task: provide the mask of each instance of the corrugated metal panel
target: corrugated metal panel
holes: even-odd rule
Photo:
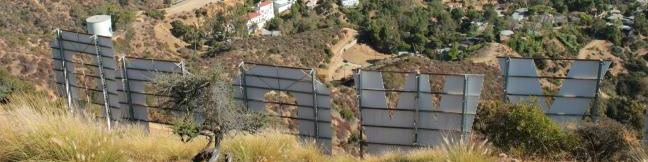
[[[360,89],[362,100],[361,106],[363,128],[367,138],[367,151],[371,153],[380,153],[385,151],[406,150],[415,147],[415,142],[422,146],[435,146],[442,143],[443,138],[460,138],[462,127],[466,133],[470,131],[481,92],[483,80],[483,75],[437,75],[433,77],[444,77],[442,92],[432,92],[429,80],[430,75],[423,74],[419,77],[417,86],[416,73],[405,73],[405,86],[400,91],[398,105],[395,109],[387,109],[381,71],[363,71],[359,74],[362,85]],[[432,96],[439,95],[442,99],[436,103]],[[420,99],[416,101],[417,91],[418,86]],[[414,125],[415,119],[420,119],[417,123],[418,130]],[[416,110],[419,102],[420,108],[417,117]],[[466,103],[464,106],[464,87],[466,87],[465,94]],[[414,139],[417,133],[419,138]],[[469,81],[464,84],[464,80]]]
[[[607,61],[581,60],[574,60],[571,64],[567,77],[563,78],[555,77],[548,77],[554,79],[559,79],[563,81],[562,86],[557,94],[545,94],[540,85],[540,79],[536,71],[534,59],[528,58],[510,58],[508,65],[505,58],[498,58],[504,77],[508,76],[506,91],[510,102],[515,103],[521,102],[536,101],[546,113],[556,121],[561,122],[579,120],[583,118],[590,110],[593,100],[596,96],[598,84],[597,79],[603,77],[607,71],[611,62]],[[552,98],[553,103],[548,103],[546,98]],[[509,70],[508,74],[505,73],[507,68]]]
[[[101,94],[103,87],[101,83],[97,58],[96,54],[98,49],[101,56],[103,70],[106,83],[106,89],[109,99],[108,104],[112,109],[113,119],[119,119],[120,114],[119,105],[119,96],[116,88],[122,85],[116,78],[116,74],[115,70],[117,66],[115,62],[111,39],[106,37],[97,37],[97,44],[90,34],[61,31],[60,36],[49,44],[52,49],[53,69],[59,95],[66,96],[65,87],[66,78],[62,75],[64,70],[62,61],[66,61],[66,69],[68,77],[68,82],[70,86],[70,94],[75,103],[80,101],[85,102],[89,102],[95,104],[102,104],[106,102]],[[81,55],[92,60],[89,62],[75,62],[73,58]],[[80,73],[75,71],[80,65],[84,68],[93,69],[89,72]],[[83,85],[77,78],[83,78],[90,81],[90,85]],[[80,94],[85,94],[89,96],[80,96]]]
[[[303,136],[307,139],[314,139],[316,130],[315,119],[315,107],[318,107],[317,120],[317,134],[320,138],[316,140],[318,144],[326,150],[330,150],[330,140],[333,136],[331,127],[330,96],[330,91],[324,84],[312,77],[310,73],[307,69],[283,67],[253,64],[242,64],[248,69],[243,71],[242,76],[234,78],[234,95],[237,100],[247,105],[250,110],[260,112],[266,112],[265,108],[266,104],[265,94],[271,91],[282,91],[286,92],[296,99],[296,104],[298,108],[296,118],[298,118],[298,126],[299,134]]]

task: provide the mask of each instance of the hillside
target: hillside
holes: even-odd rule
[[[11,74],[34,83],[37,89],[47,91],[50,83],[51,74],[50,65],[51,67],[49,43],[54,38],[54,29],[59,28],[74,31],[84,31],[83,21],[91,15],[98,14],[111,14],[116,15],[119,19],[113,19],[117,32],[124,30],[134,18],[136,10],[151,9],[163,7],[164,5],[162,0],[145,0],[136,2],[124,1],[124,4],[120,4],[98,0],[68,0],[64,1],[54,0],[45,0],[41,1],[33,0],[9,0],[0,5],[0,50],[0,67],[8,70]]]
[[[258,63],[279,65],[301,67],[317,67],[322,64],[325,64],[330,59],[331,55],[328,49],[333,43],[339,39],[336,35],[340,29],[334,28],[327,28],[285,36],[277,37],[263,36],[234,40],[229,50],[211,57],[200,59],[199,64],[200,68],[206,69],[213,64],[219,64],[231,70],[235,70],[237,65],[242,61],[245,61]]]
[[[214,2],[192,1],[185,1],[190,3],[182,3],[166,9],[170,12],[159,18],[148,16],[149,12],[165,12],[155,10],[168,7],[162,0],[120,1],[120,3],[97,0],[69,0],[63,1],[47,0],[43,1],[29,0],[25,1],[11,0],[0,6],[0,49],[0,68],[5,68],[13,75],[25,80],[33,82],[38,90],[51,91],[51,64],[49,44],[54,37],[54,30],[58,28],[72,31],[83,32],[85,18],[97,14],[107,14],[112,15],[115,35],[113,39],[117,55],[124,55],[134,57],[140,57],[178,60],[182,58],[188,58],[190,53],[181,51],[191,51],[185,48],[188,44],[172,35],[170,31],[171,27],[170,23],[174,20],[181,20],[195,24],[201,23],[209,18],[194,14],[195,9],[203,8],[210,15],[221,11],[222,5]],[[239,2],[230,0],[223,4],[234,4]]]
[[[375,70],[396,71],[414,72],[419,71],[422,73],[431,73],[464,74],[485,74],[483,92],[490,92],[488,93],[482,93],[482,100],[496,100],[501,99],[502,86],[502,78],[500,75],[499,68],[480,63],[473,63],[468,61],[458,62],[449,62],[433,60],[421,57],[412,56],[404,57],[379,61],[373,66],[370,66],[365,69]],[[393,84],[399,87],[404,85],[404,79],[402,83],[395,79],[388,79],[388,82],[398,82],[396,83],[384,83],[387,84]],[[441,87],[442,80],[438,79],[430,80],[437,85],[432,87]],[[433,89],[433,91],[441,91],[441,89]]]

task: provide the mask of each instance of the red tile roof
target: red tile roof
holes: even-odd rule
[[[258,11],[254,11],[256,12],[251,12],[246,15],[247,20],[250,20],[257,17],[261,15]]]
[[[259,7],[262,7],[273,3],[271,2],[273,1],[267,0],[263,1],[258,3]]]

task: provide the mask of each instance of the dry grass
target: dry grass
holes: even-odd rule
[[[181,142],[177,137],[170,135],[147,134],[136,126],[124,125],[119,126],[111,131],[107,131],[99,119],[91,119],[74,116],[66,112],[63,105],[59,100],[47,100],[42,97],[33,95],[14,95],[9,105],[0,105],[0,151],[0,161],[122,161],[179,161],[188,160],[197,153],[206,142],[201,140],[186,144]],[[434,148],[421,149],[409,152],[394,152],[378,156],[372,156],[362,160],[346,154],[327,155],[320,150],[316,144],[311,141],[304,141],[295,136],[283,133],[278,129],[268,129],[256,134],[234,133],[227,136],[222,142],[222,153],[232,157],[234,161],[248,162],[279,161],[318,161],[353,162],[357,161],[378,162],[401,161],[498,161],[492,155],[486,142],[477,142],[470,140],[464,140],[456,141],[446,140],[444,145]]]
[[[370,156],[364,161],[369,162],[398,162],[402,161],[421,162],[425,161],[438,162],[482,162],[499,161],[492,153],[487,141],[481,141],[471,140],[472,138],[461,140],[452,140],[448,138],[444,138],[444,142],[441,146],[433,148],[426,148],[415,150],[408,152],[391,152],[378,156]]]
[[[435,161],[444,162],[448,161],[455,162],[480,162],[499,161],[496,157],[492,156],[491,150],[485,141],[479,142],[471,140],[460,140],[458,141],[446,140],[442,146],[435,148],[429,148],[411,151],[412,152],[392,152],[377,156],[370,156],[363,160],[344,154],[332,156],[323,154],[320,150],[314,143],[307,141],[301,141],[296,137],[291,135],[283,134],[279,131],[270,129],[257,134],[233,134],[228,136],[222,143],[222,154],[228,154],[235,161],[247,162],[268,161],[316,161],[353,162],[357,161],[374,162],[418,161]]]
[[[43,160],[50,161],[154,161],[188,160],[199,151],[205,142],[200,140],[192,143],[182,143],[176,136],[147,134],[138,126],[122,125],[118,126],[111,131],[107,130],[103,124],[96,122],[101,120],[79,117],[66,112],[60,101],[46,99],[39,96],[19,94],[11,97],[11,103],[6,105],[0,105],[0,145],[0,161],[13,161],[34,160],[39,161]]]
[[[641,162],[648,162],[648,148],[647,150],[648,146],[644,144],[641,144],[631,147],[631,151],[630,155],[632,160],[634,161]]]
[[[278,130],[274,129],[269,129],[256,134],[250,134],[236,133],[230,135],[222,141],[222,153],[227,154],[232,157],[234,161],[243,162],[256,162],[261,161],[265,162],[282,161],[292,161],[296,162],[301,161],[332,161],[334,157],[323,154],[317,146],[317,145],[311,142],[301,142],[296,136],[285,134]]]

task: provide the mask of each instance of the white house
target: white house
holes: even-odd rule
[[[512,17],[513,20],[519,22],[523,21],[523,20],[527,19],[528,9],[529,8],[521,8],[516,10],[515,10],[511,17]]]
[[[515,33],[511,30],[503,30],[499,32],[500,40],[502,41],[506,41],[510,39],[510,37],[514,35]]]
[[[267,21],[268,21],[275,17],[274,10],[274,6],[272,1],[268,0],[266,0],[259,2],[257,5],[257,12],[259,12],[264,20]]]
[[[306,6],[312,9],[316,7],[318,2],[318,0],[306,0]]]
[[[274,6],[275,14],[279,14],[284,12],[285,11],[289,10],[296,1],[297,0],[274,0]]]
[[[347,7],[347,8],[351,7],[355,7],[360,4],[359,0],[341,0],[341,3],[343,7]]]
[[[246,24],[248,32],[248,33],[252,33],[257,30],[261,28],[262,28],[265,23],[262,16],[261,15],[258,11],[254,11],[256,12],[251,12],[246,15],[247,22]]]
[[[265,0],[258,3],[257,4],[257,10],[253,12],[248,13],[246,16],[247,21],[246,26],[247,24],[248,33],[252,33],[264,27],[265,23],[275,17],[274,11],[275,13],[273,2],[269,0]]]

